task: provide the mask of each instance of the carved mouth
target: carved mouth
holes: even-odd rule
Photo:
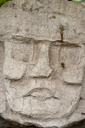
[[[34,89],[33,89],[30,91],[25,95],[23,96],[25,97],[29,97],[27,96],[33,97],[37,99],[42,101],[52,98],[59,99],[59,97],[55,96],[51,90],[46,88],[36,88]]]

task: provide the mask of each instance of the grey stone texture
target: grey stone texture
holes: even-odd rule
[[[7,120],[18,123],[22,125],[30,126],[30,124],[34,125],[38,127],[49,128],[51,127],[62,128],[68,127],[73,124],[81,121],[85,119],[85,57],[85,5],[74,2],[69,2],[66,0],[14,0],[3,5],[0,9],[0,116]]]

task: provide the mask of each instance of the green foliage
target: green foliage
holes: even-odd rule
[[[0,0],[0,6],[4,4],[5,2],[10,1],[12,0]]]
[[[85,2],[85,0],[73,0],[71,1],[80,2]]]
[[[11,0],[0,0],[0,6],[4,4],[4,3],[8,1],[13,1]],[[73,0],[71,1],[80,2],[85,2],[85,0]]]

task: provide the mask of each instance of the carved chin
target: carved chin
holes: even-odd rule
[[[42,119],[53,118],[53,115],[55,118],[55,115],[59,113],[60,109],[61,101],[58,99],[50,98],[44,101],[40,101],[40,100],[33,97],[28,97],[27,99],[27,96],[24,100],[24,104],[27,104],[27,108],[25,105],[23,108],[23,109],[22,113],[26,115],[28,115],[32,118],[37,118],[35,119],[41,118]]]

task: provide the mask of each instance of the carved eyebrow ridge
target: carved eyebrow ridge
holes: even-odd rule
[[[73,47],[82,47],[78,44],[66,42],[56,41],[54,41],[51,43],[55,46],[60,46]]]
[[[21,36],[12,36],[11,40],[12,39],[14,39],[18,41],[30,41],[32,39],[30,38],[25,37]]]
[[[53,41],[47,40],[37,40],[32,38],[22,37],[24,36],[19,36],[15,35],[17,36],[12,36],[11,40],[12,39],[19,41],[25,42],[32,41],[36,43],[41,43],[39,42],[43,43],[45,41],[45,42],[49,42],[53,44],[52,45],[56,46],[60,46],[73,47],[82,47],[78,44],[72,43],[66,42],[68,41],[63,41],[63,42],[59,40]]]

